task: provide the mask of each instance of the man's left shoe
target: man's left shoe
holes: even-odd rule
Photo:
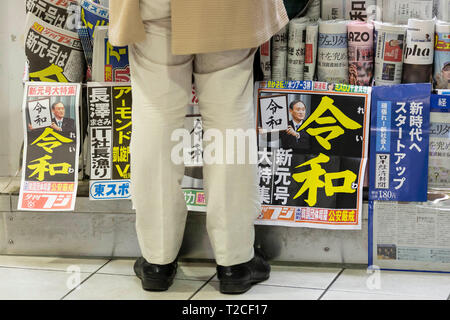
[[[143,289],[149,291],[166,291],[172,285],[177,269],[177,259],[172,263],[164,265],[152,264],[146,261],[146,258],[141,257],[136,260],[134,266],[134,270],[136,275],[141,281]]]
[[[255,284],[269,279],[270,273],[270,266],[264,258],[262,253],[258,250],[255,250],[255,255],[253,259],[245,263],[226,267],[218,265],[217,268],[217,275],[220,281],[220,292],[226,294],[240,294],[247,291]]]

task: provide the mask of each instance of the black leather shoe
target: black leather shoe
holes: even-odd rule
[[[270,273],[270,266],[266,261],[263,255],[259,250],[255,250],[255,255],[253,259],[245,263],[226,267],[218,265],[217,268],[217,275],[220,281],[220,292],[226,294],[239,294],[247,291],[255,284],[269,279]]]
[[[134,270],[137,277],[141,280],[142,286],[144,290],[153,291],[166,291],[172,285],[177,269],[177,262],[176,260],[172,263],[164,265],[152,264],[148,262],[143,257],[139,257],[136,261],[134,265]]]

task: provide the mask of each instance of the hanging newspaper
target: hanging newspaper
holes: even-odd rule
[[[87,94],[89,113],[89,121],[91,145],[91,170],[89,195],[91,200],[99,200],[130,199],[130,146],[132,122],[131,120],[132,108],[132,102],[131,85],[126,83],[96,83],[92,82],[88,84]]]
[[[374,81],[375,85],[389,85],[400,84],[402,79],[404,49],[406,40],[406,26],[394,25],[387,23],[374,22],[375,34],[375,64]]]
[[[372,81],[373,73],[373,23],[366,23],[358,21],[353,21],[348,24],[348,44],[349,66],[349,84],[358,85],[370,86]]]
[[[450,89],[450,23],[439,21],[436,24],[435,46],[434,55],[434,83],[436,89]]]
[[[431,84],[410,84],[408,85],[383,86],[373,87],[372,98],[371,138],[370,163],[370,179],[369,200],[407,201],[426,201],[428,164],[430,103]]]
[[[101,5],[90,0],[80,0],[81,10],[81,19],[83,24],[88,30],[91,41],[95,38],[95,30],[97,26],[107,26],[109,23],[109,12],[108,8]]]
[[[18,206],[18,210],[49,211],[67,211],[74,210],[77,190],[79,149],[80,144],[79,125],[79,108],[81,89],[81,84],[66,84],[31,82],[25,83],[23,106],[24,138],[24,149],[21,186]]]
[[[362,204],[364,175],[367,160],[370,111],[371,88],[367,87],[306,81],[269,81],[256,84],[256,102],[259,139],[258,143],[259,157],[258,162],[260,181],[260,195],[262,211],[257,222],[258,224],[313,228],[359,230],[361,226]],[[268,132],[262,128],[268,123],[262,123],[261,114],[279,107],[275,105],[280,105],[282,96],[286,99],[289,112],[288,129],[277,132]],[[267,103],[267,99],[273,98],[280,102],[273,104]],[[279,121],[276,117],[269,121]]]
[[[108,40],[108,26],[100,26],[95,28],[96,36],[94,40],[92,78],[94,82],[130,82],[130,67],[129,62],[128,47],[113,47]]]
[[[428,20],[433,18],[433,0],[383,0],[383,14],[382,12],[383,21],[385,22],[397,24],[407,24],[409,19],[411,18]]]
[[[30,12],[38,18],[42,20],[51,25],[61,28],[67,29],[66,26],[69,22],[68,18],[70,14],[68,9],[70,5],[77,5],[77,0],[26,0],[26,13]]]
[[[332,20],[341,19],[362,21],[375,20],[376,14],[376,0],[322,0],[322,7],[321,14],[322,20]]]
[[[36,17],[32,14],[28,13],[26,22],[25,45],[25,51],[27,62],[30,81],[53,82],[66,82],[79,83],[83,81],[85,70],[85,61],[81,44],[78,34],[52,26]]]
[[[431,101],[430,128],[429,157],[429,162],[428,166],[429,170],[428,175],[428,187],[431,188],[445,189],[450,190],[450,96],[446,95],[441,95],[431,94]]]
[[[369,201],[369,235],[368,240],[369,254],[368,261],[370,266],[374,265],[381,269],[427,271],[450,272],[450,200],[450,193],[440,192],[433,192],[428,194],[428,201],[420,203],[403,203],[387,201]]]

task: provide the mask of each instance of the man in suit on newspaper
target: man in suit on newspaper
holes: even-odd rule
[[[61,132],[75,132],[76,130],[75,121],[71,118],[65,117],[65,105],[60,101],[56,101],[58,102],[53,103],[51,107],[52,117],[52,122],[50,126],[52,128],[56,131]],[[29,122],[28,127],[29,130],[34,130],[31,124]]]
[[[51,107],[52,115],[52,122],[51,126],[54,130],[58,131],[67,132],[74,132],[75,130],[75,122],[73,119],[65,117],[65,107],[63,103],[59,101],[54,103],[53,103]]]
[[[288,121],[288,130],[280,132],[280,136],[281,148],[286,149],[302,150],[306,150],[310,149],[310,135],[304,130],[298,131],[306,117],[306,106],[301,100],[295,100],[290,103],[289,107],[289,111],[292,120]]]

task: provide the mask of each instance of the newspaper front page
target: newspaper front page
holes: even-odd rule
[[[259,157],[258,158],[260,199],[263,210],[256,223],[267,225],[349,230],[361,230],[362,200],[363,183],[368,153],[368,137],[370,106],[370,87],[307,81],[268,81],[256,84],[255,107],[257,112],[258,142]],[[286,109],[289,114],[286,130],[268,130],[275,125],[285,123]]]
[[[30,81],[53,82],[61,82],[82,83],[85,73],[85,59],[80,39],[78,34],[50,25],[32,14],[28,13],[26,22],[25,43],[25,51],[27,62]]]
[[[428,201],[420,203],[406,202],[373,201],[373,208],[369,208],[369,265],[374,265],[386,269],[434,271],[443,271],[450,272],[450,207],[449,194],[441,193],[429,193]]]
[[[77,191],[78,177],[78,168],[80,141],[79,112],[81,85],[77,84],[69,84],[26,82],[24,91],[23,110],[24,134],[24,148],[21,185],[18,206],[18,210],[44,211],[70,211],[74,210]]]

